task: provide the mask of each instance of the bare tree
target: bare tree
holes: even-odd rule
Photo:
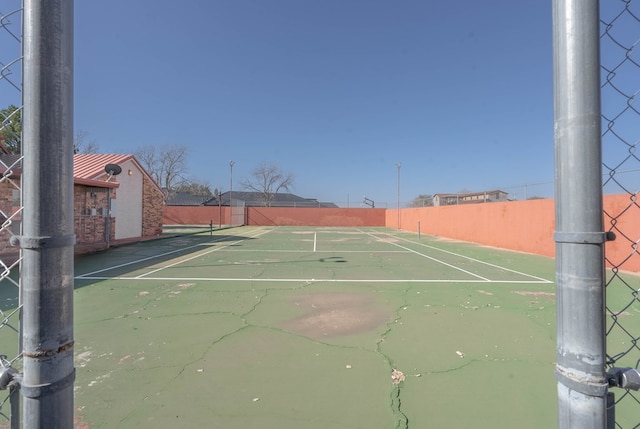
[[[408,207],[420,207],[433,206],[433,196],[431,195],[424,194],[420,194],[411,201],[408,205]]]
[[[211,197],[216,195],[211,191],[211,188],[209,184],[196,182],[197,181],[185,181],[178,185],[172,189],[176,192],[183,192],[195,195],[206,197]]]
[[[179,185],[185,182],[185,174],[187,170],[186,163],[186,158],[188,150],[187,145],[180,145],[174,146],[168,145],[160,147],[149,145],[140,148],[134,151],[134,155],[152,177],[167,193],[170,192]]]
[[[288,191],[293,187],[294,177],[292,173],[285,173],[277,164],[263,162],[262,164],[251,171],[249,178],[242,180],[241,184],[244,189],[260,193],[263,204],[269,208],[274,198],[275,194],[282,190]]]
[[[92,138],[90,138],[88,132],[84,130],[77,130],[74,136],[74,153],[94,154],[99,152],[99,146],[96,140]]]

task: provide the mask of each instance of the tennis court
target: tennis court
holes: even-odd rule
[[[552,427],[556,422],[554,263],[552,259],[383,228],[242,227],[180,236],[115,248],[100,254],[82,257],[76,261],[75,320],[77,382],[75,386],[76,428],[139,427],[301,428]]]

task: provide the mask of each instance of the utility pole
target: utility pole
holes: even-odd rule
[[[230,223],[232,226],[233,222],[233,218],[232,220],[233,214],[232,203],[232,199],[233,185],[232,187],[233,181],[233,167],[235,163],[232,159],[229,161],[230,171],[230,182],[229,203],[229,209]]]
[[[401,227],[400,214],[400,176],[401,162],[397,162],[396,167],[397,165],[397,217],[398,229],[402,228]]]

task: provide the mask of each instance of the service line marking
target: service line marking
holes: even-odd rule
[[[417,242],[385,232],[379,232],[382,234],[400,240],[434,250],[444,253],[467,259],[467,260],[475,262],[510,272],[527,277],[533,278],[542,283],[554,283],[552,281],[536,276],[502,266],[494,264],[474,258],[432,246],[423,243]]]
[[[404,246],[397,244],[398,243],[388,242],[390,244],[405,250],[433,261],[454,269],[462,272],[477,278],[483,281],[491,281],[486,278],[456,266],[424,254]],[[376,239],[380,239],[381,238],[371,233],[365,232],[368,235]]]

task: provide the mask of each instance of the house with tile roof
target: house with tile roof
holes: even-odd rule
[[[164,195],[161,189],[133,155],[87,154],[75,154],[74,159],[74,191],[76,230],[84,234],[83,241],[78,237],[78,244],[86,242],[99,241],[99,228],[86,228],[86,224],[99,224],[103,219],[108,230],[103,232],[108,246],[111,241],[135,240],[162,235],[162,210],[164,203]],[[118,175],[108,172],[105,167],[110,164],[116,165],[121,168]],[[111,189],[111,183],[116,185]],[[92,240],[91,233],[95,235]]]
[[[133,155],[87,154],[74,154],[74,227],[76,238],[76,253],[105,249],[116,243],[141,240],[162,234],[162,213],[164,202],[164,193]],[[20,225],[20,193],[21,163],[16,155],[0,155],[0,172],[7,180],[0,182],[0,217],[2,221],[11,220],[11,232],[19,235]],[[0,254],[17,251],[8,245],[9,234],[0,235]],[[118,168],[106,169],[107,164],[119,166],[119,174],[114,174]]]

